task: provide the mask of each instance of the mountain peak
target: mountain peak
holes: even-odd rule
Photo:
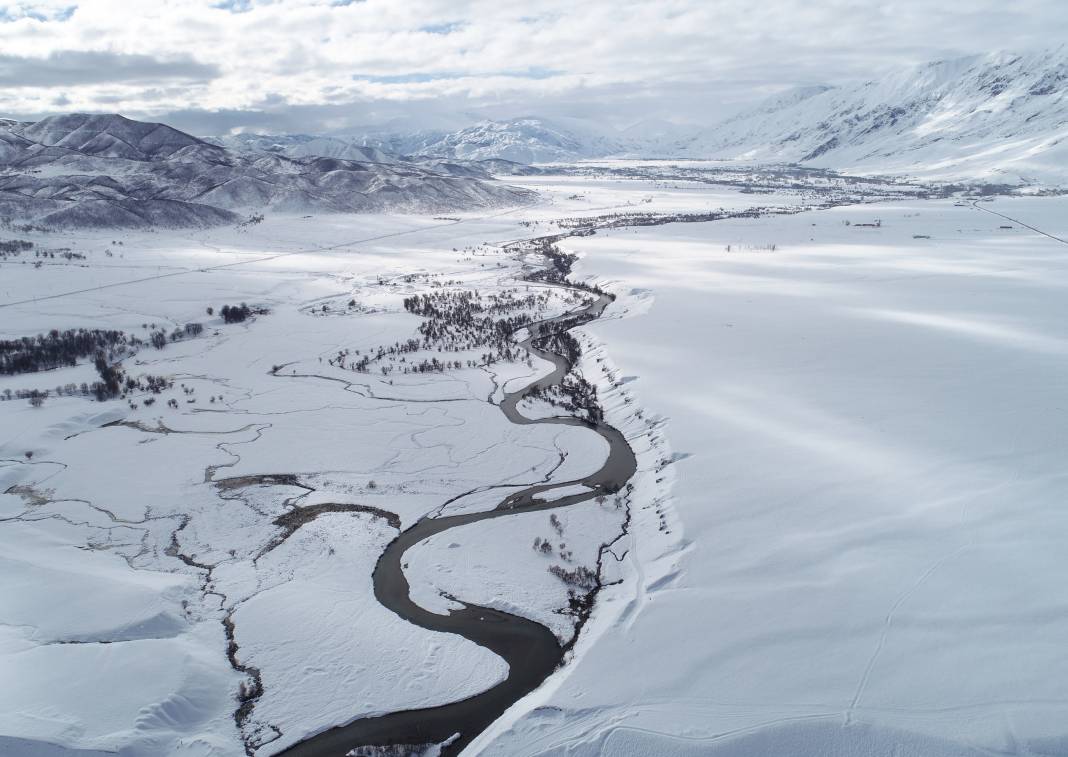
[[[194,146],[211,147],[201,140],[164,124],[136,121],[117,114],[98,114],[73,113],[47,117],[21,129],[19,133],[27,139],[47,147],[58,147],[90,155],[141,160],[152,160],[170,156],[184,148]]]

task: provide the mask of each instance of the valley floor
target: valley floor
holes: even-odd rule
[[[438,613],[463,599],[537,620],[565,643],[575,633],[566,583],[550,570],[595,566],[602,544],[614,542],[605,589],[567,664],[471,745],[471,754],[1058,754],[1068,750],[1065,557],[1068,352],[1068,245],[1035,230],[1066,238],[1064,198],[1035,198],[960,205],[951,200],[882,202],[770,217],[606,230],[560,243],[582,257],[573,277],[601,284],[618,296],[601,321],[581,329],[581,373],[599,389],[607,421],[627,434],[640,468],[625,498],[484,522],[441,534],[414,548],[405,569],[415,600]],[[422,631],[379,606],[370,574],[385,544],[425,514],[494,508],[513,486],[579,480],[601,466],[606,445],[587,428],[511,425],[494,403],[507,388],[550,367],[539,359],[470,364],[440,373],[402,373],[424,354],[377,360],[370,373],[353,370],[359,357],[413,336],[422,320],[401,307],[404,297],[447,290],[541,292],[517,279],[531,263],[506,251],[505,243],[560,230],[553,220],[622,212],[687,212],[798,204],[796,194],[746,196],[731,189],[649,181],[538,176],[541,204],[509,212],[449,219],[376,216],[273,218],[253,227],[205,232],[24,234],[40,248],[72,248],[85,259],[10,257],[0,261],[0,340],[71,328],[119,329],[142,336],[201,322],[204,333],[125,358],[128,375],[167,375],[173,387],[100,403],[78,394],[0,403],[0,680],[18,682],[0,694],[0,752],[37,756],[274,754],[310,735],[359,717],[453,701],[490,687],[507,673],[502,660],[462,637]],[[91,363],[51,372],[0,377],[0,393],[95,380]],[[529,314],[542,317],[574,308],[575,301],[555,290]],[[223,323],[218,309],[242,302],[265,311],[242,323]]]
[[[569,241],[586,272],[654,297],[646,313],[591,326],[592,337],[604,342],[648,411],[664,417],[675,460],[664,472],[672,483],[670,507],[685,533],[685,554],[659,555],[657,544],[637,543],[632,577],[611,599],[627,609],[552,690],[545,690],[480,743],[485,755],[614,754],[705,755],[1053,755],[1068,752],[1068,588],[1065,584],[1068,480],[1068,245],[1035,230],[1065,239],[1068,199],[1009,199],[960,207],[950,200],[839,208],[781,218],[617,230]]]

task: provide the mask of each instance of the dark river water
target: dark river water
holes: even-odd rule
[[[551,631],[539,623],[501,611],[466,603],[464,607],[444,615],[428,611],[411,601],[408,582],[403,569],[405,552],[412,546],[452,528],[519,513],[568,507],[621,489],[636,471],[636,457],[620,431],[602,422],[595,423],[573,417],[527,418],[518,412],[518,402],[531,391],[559,384],[572,368],[565,357],[533,346],[531,336],[520,343],[532,353],[553,363],[552,373],[506,395],[500,406],[509,421],[521,425],[543,424],[583,426],[607,440],[609,453],[602,467],[583,479],[535,486],[510,494],[493,511],[423,518],[399,535],[383,552],[372,575],[376,600],[407,621],[434,632],[458,634],[502,657],[508,664],[507,678],[488,690],[461,701],[428,708],[400,711],[377,717],[359,719],[318,734],[280,753],[289,757],[342,757],[356,747],[442,743],[453,738],[442,754],[455,755],[518,700],[538,687],[562,662],[566,651]],[[597,319],[612,300],[609,295],[600,295],[590,306],[542,321],[550,332],[570,329]],[[592,489],[548,502],[534,499],[548,491],[576,484],[584,484]]]

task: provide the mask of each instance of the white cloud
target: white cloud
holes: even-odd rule
[[[0,75],[7,71],[0,94],[0,111],[21,116],[65,110],[115,110],[137,115],[216,113],[213,124],[238,126],[290,119],[296,112],[344,125],[404,114],[444,117],[465,113],[497,116],[542,113],[595,115],[620,123],[651,117],[709,121],[742,103],[795,84],[871,77],[888,68],[989,49],[1022,49],[1059,44],[1058,31],[1068,27],[1068,5],[1061,0],[979,0],[932,3],[927,0],[770,0],[761,4],[745,0],[587,0],[370,0],[346,3],[335,0],[80,0],[0,2]],[[25,87],[11,86],[19,71],[26,71]],[[323,129],[323,122],[308,122],[306,130]]]

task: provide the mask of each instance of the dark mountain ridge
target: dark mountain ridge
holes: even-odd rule
[[[135,121],[118,115],[65,114],[30,123],[0,120],[0,222],[27,222],[56,227],[171,227],[208,226],[239,221],[241,213],[266,210],[296,213],[443,212],[512,206],[530,201],[531,193],[493,181],[488,170],[459,170],[399,160],[384,162],[319,156],[291,157],[275,152],[230,150],[162,124]]]

